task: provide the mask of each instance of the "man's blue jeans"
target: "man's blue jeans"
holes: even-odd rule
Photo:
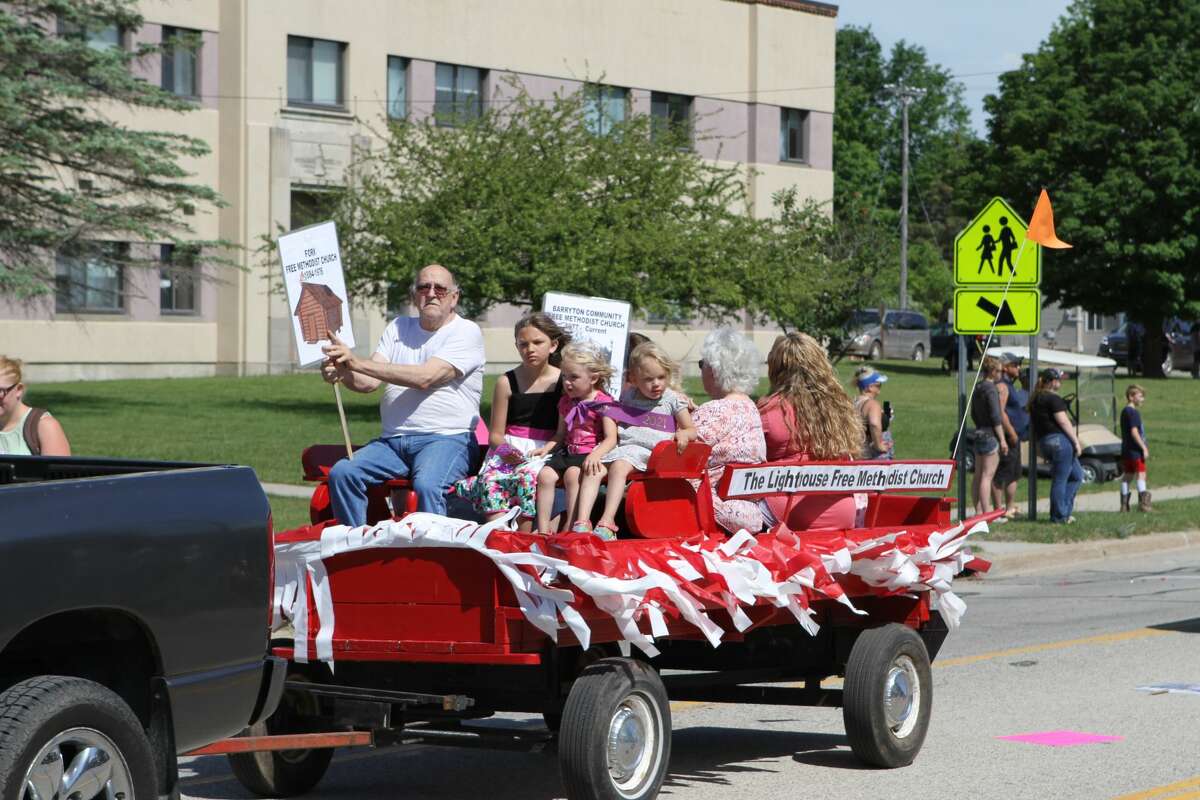
[[[354,453],[353,459],[342,459],[333,466],[328,480],[333,511],[338,521],[350,526],[360,526],[366,523],[367,486],[395,478],[411,477],[413,488],[418,497],[418,507],[421,511],[442,514],[446,512],[445,493],[454,482],[465,477],[475,443],[472,433],[453,435],[429,434],[412,434],[374,440]]]
[[[1052,464],[1052,482],[1050,494],[1050,518],[1052,522],[1066,522],[1071,515],[1077,492],[1083,480],[1083,472],[1070,440],[1064,433],[1058,432],[1043,436],[1039,442],[1042,454],[1050,459]]]

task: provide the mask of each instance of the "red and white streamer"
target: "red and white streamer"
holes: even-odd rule
[[[705,607],[722,607],[740,632],[752,625],[745,607],[766,604],[788,609],[811,635],[818,631],[809,602],[827,597],[860,614],[836,576],[854,574],[881,596],[931,591],[949,628],[957,628],[966,606],[951,590],[952,581],[974,557],[966,546],[969,536],[988,531],[983,519],[934,532],[897,531],[872,539],[835,538],[813,543],[784,529],[757,537],[743,530],[730,538],[701,536],[680,540],[625,540],[607,544],[588,536],[538,537],[509,531],[515,510],[485,525],[427,513],[416,513],[368,527],[329,526],[322,531],[320,540],[276,544],[275,628],[292,623],[295,640],[295,659],[305,661],[312,640],[318,660],[332,662],[335,612],[325,561],[338,554],[371,549],[436,548],[470,549],[488,558],[509,582],[526,619],[556,642],[559,630],[567,627],[586,650],[591,640],[591,629],[576,607],[578,592],[613,619],[624,641],[653,656],[658,653],[653,640],[668,635],[667,617],[684,619],[716,647],[725,632],[708,614]],[[317,611],[318,631],[309,630],[309,594]]]

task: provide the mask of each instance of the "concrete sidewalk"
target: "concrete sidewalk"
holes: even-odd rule
[[[971,539],[971,549],[978,555],[993,563],[988,575],[1002,577],[1038,572],[1119,556],[1126,556],[1200,546],[1200,529],[1192,531],[1149,534],[1122,539],[1110,539],[1058,544],[988,541],[984,539]]]

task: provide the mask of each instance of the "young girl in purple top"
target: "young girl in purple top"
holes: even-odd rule
[[[621,403],[610,406],[604,413],[618,423],[618,446],[600,459],[609,465],[605,510],[593,530],[590,524],[590,516],[604,473],[587,473],[581,483],[579,505],[572,531],[591,532],[602,539],[616,539],[615,513],[624,495],[626,479],[632,471],[645,469],[652,450],[660,442],[674,438],[680,453],[697,436],[685,398],[671,387],[678,384],[679,366],[656,344],[647,342],[635,347],[628,361],[632,386],[621,394]]]

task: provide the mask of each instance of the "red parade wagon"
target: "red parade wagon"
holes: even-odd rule
[[[276,554],[305,551],[307,576],[299,582],[290,638],[276,640],[273,652],[291,660],[285,694],[276,714],[235,738],[196,753],[228,753],[235,776],[257,795],[276,797],[305,793],[321,780],[337,746],[419,743],[538,749],[556,739],[562,777],[568,798],[654,798],[667,772],[671,746],[671,701],[841,707],[851,749],[862,761],[882,768],[908,765],[921,749],[933,700],[930,665],[948,630],[929,587],[971,562],[968,551],[930,566],[938,547],[913,548],[956,529],[945,494],[954,467],[950,461],[730,464],[717,491],[723,499],[858,492],[863,526],[852,530],[789,531],[786,523],[756,537],[731,537],[716,526],[706,469],[709,447],[695,442],[681,455],[664,442],[628,487],[621,539],[606,543],[583,533],[544,537],[497,530],[481,533],[470,547],[427,546],[408,538],[403,546],[375,546],[371,526],[349,532],[328,518],[328,494],[319,486],[311,507],[314,525],[276,534]],[[550,618],[572,622],[553,637],[535,624],[539,590],[568,600]],[[501,712],[540,712],[547,729],[473,724]],[[401,498],[387,504],[375,497],[370,508],[385,515],[389,505],[406,512],[374,530],[397,530],[424,519]],[[796,594],[768,603],[761,594],[785,587],[787,575],[812,577],[800,612]],[[309,451],[303,459],[308,476],[319,480],[335,450]],[[918,551],[906,581],[879,566]],[[594,588],[625,579],[642,594],[615,611],[628,596]],[[554,560],[560,572],[520,561],[524,558]],[[760,594],[750,599],[739,575],[758,582]],[[827,568],[840,570],[835,583],[820,584]],[[675,582],[687,595],[661,591]],[[707,631],[696,626],[697,611],[706,618]],[[648,575],[661,583],[647,590]]]

